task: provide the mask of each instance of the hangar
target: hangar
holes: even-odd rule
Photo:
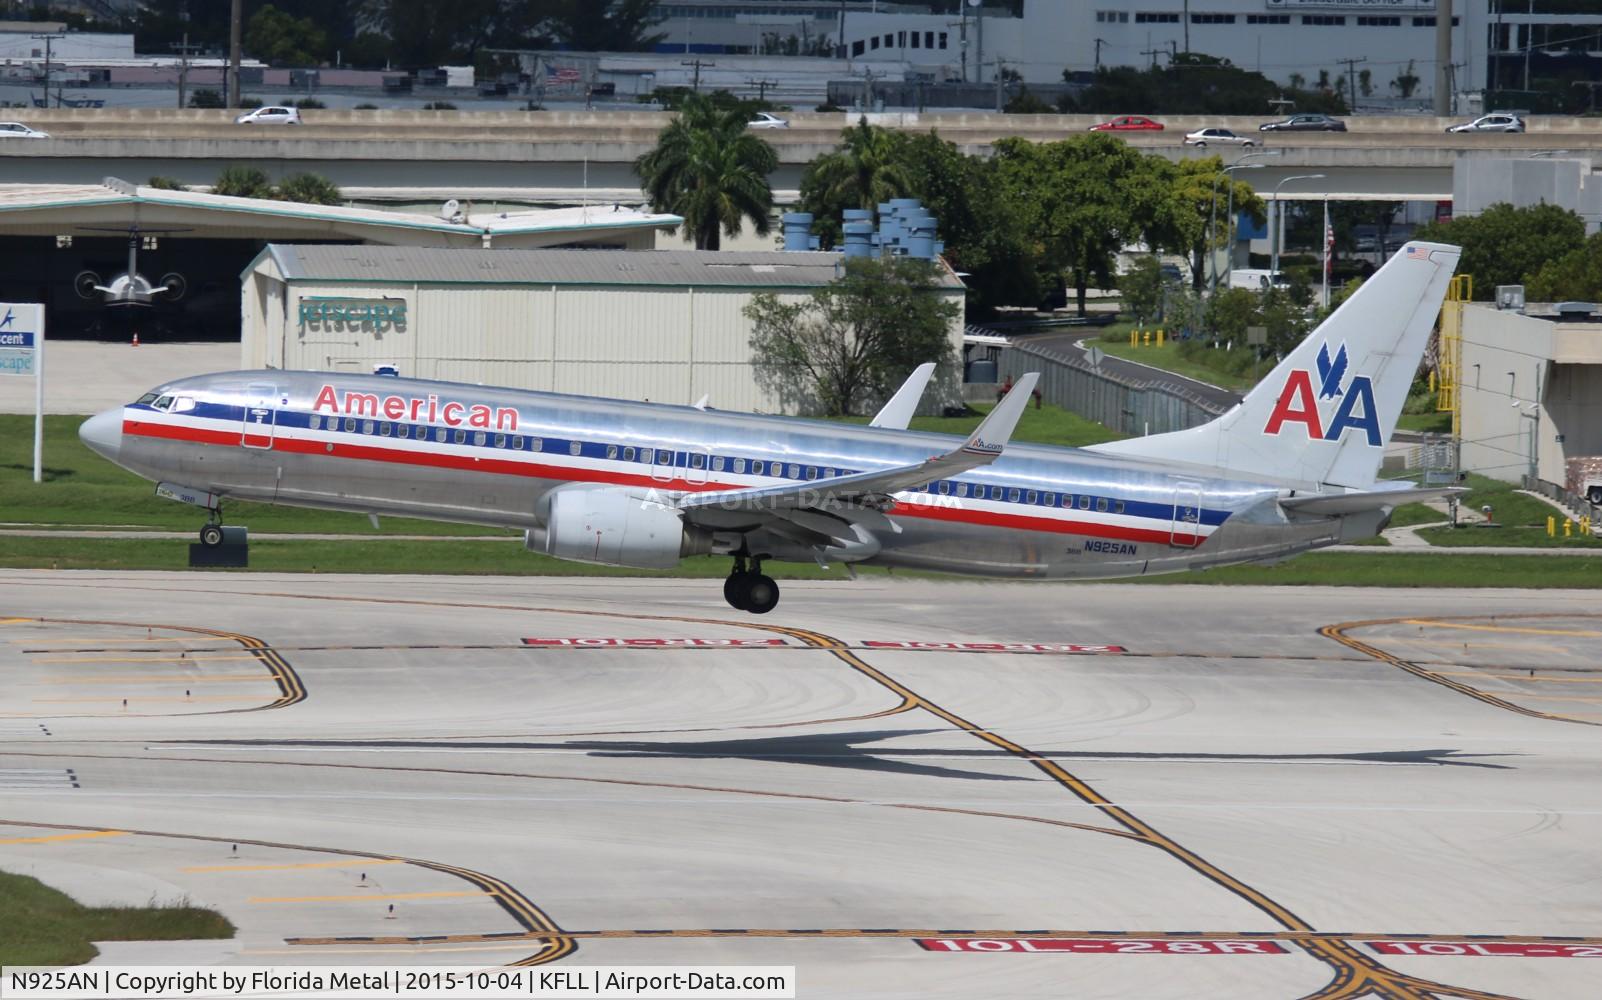
[[[602,396],[689,404],[706,395],[717,409],[777,412],[795,409],[757,386],[749,346],[750,322],[742,313],[756,292],[773,291],[784,301],[797,301],[836,278],[841,255],[817,252],[492,250],[271,244],[260,253],[244,273],[242,367],[372,372],[379,365],[395,365],[400,375]],[[942,263],[938,292],[960,306],[949,333],[954,353],[961,354],[963,283]]]
[[[25,184],[0,186],[0,301],[44,302],[49,313],[52,337],[123,338],[135,330],[145,339],[230,340],[239,337],[239,275],[269,241],[433,247],[577,247],[631,250],[654,248],[658,231],[673,231],[682,219],[611,204],[541,211],[485,211],[469,203],[447,202],[437,215],[237,197],[153,187],[107,177],[100,184]],[[159,289],[142,303],[117,303],[103,290],[131,268]]]

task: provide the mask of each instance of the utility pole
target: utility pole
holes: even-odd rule
[[[189,34],[185,30],[182,44],[175,44],[170,47],[179,53],[181,57],[178,87],[178,107],[182,108],[186,106],[187,75],[190,56],[201,49],[201,45],[189,43]]]
[[[1347,64],[1347,74],[1349,82],[1349,90],[1351,98],[1350,110],[1355,113],[1357,101],[1355,70],[1355,64],[1367,61],[1367,57],[1339,59],[1334,61]]]
[[[765,102],[765,92],[768,87],[775,87],[779,84],[776,81],[765,79],[755,79],[747,78],[746,83],[749,86],[757,86],[759,89],[759,102]]]
[[[1190,43],[1190,4],[1189,0],[1184,0],[1182,16],[1184,24],[1183,23],[1184,51],[1188,57],[1191,50]]]
[[[997,113],[1001,112],[1004,105],[1005,93],[1005,78],[1004,71],[1006,62],[999,56],[994,60],[995,70],[995,109]]]
[[[1094,69],[1099,72],[1101,61],[1101,50],[1103,45],[1107,44],[1105,40],[1096,37],[1094,40],[1095,50]]]
[[[969,4],[976,7],[975,17],[976,21],[976,48],[974,65],[977,79],[982,79],[983,53],[983,0],[968,0]]]
[[[1452,104],[1451,97],[1452,31],[1453,0],[1436,0],[1436,49],[1433,104],[1433,113],[1438,117],[1445,117],[1451,114]]]
[[[52,55],[53,42],[56,36],[52,34],[37,34],[30,36],[33,40],[41,40],[45,42],[44,83],[43,87],[44,97],[44,108],[49,106]],[[60,95],[58,90],[57,101],[57,107],[60,107]]]
[[[242,9],[242,0],[232,0],[231,7],[230,38],[230,49],[226,103],[229,108],[240,108],[240,77],[242,24],[243,20]]]
[[[1140,50],[1139,54],[1143,55],[1147,55],[1151,57],[1151,68],[1155,69],[1157,65],[1156,60],[1156,56],[1163,53],[1164,50],[1160,48],[1152,48],[1145,50]]]
[[[697,58],[689,61],[681,61],[681,65],[694,67],[692,90],[698,93],[700,72],[703,67],[715,67],[716,62],[705,62]]]

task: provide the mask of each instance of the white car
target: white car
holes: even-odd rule
[[[264,106],[239,115],[235,120],[235,124],[269,124],[296,125],[303,124],[298,109],[279,106]]]
[[[1186,134],[1183,144],[1206,148],[1209,144],[1251,147],[1256,146],[1257,139],[1237,135],[1229,129],[1216,127],[1202,129]]]
[[[17,138],[49,138],[48,133],[34,129],[22,123],[14,122],[0,122],[0,138],[8,137]]]
[[[1495,132],[1522,133],[1526,130],[1524,121],[1516,115],[1505,114],[1489,114],[1470,122],[1449,127],[1445,131],[1449,133],[1470,132]]]
[[[767,112],[757,112],[754,118],[747,123],[749,128],[769,129],[788,128],[788,121]]]

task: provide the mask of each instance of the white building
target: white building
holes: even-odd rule
[[[756,385],[750,348],[751,324],[743,311],[756,292],[771,291],[790,303],[835,279],[839,254],[798,252],[545,250],[486,250],[270,244],[244,273],[242,367],[369,372],[378,364],[394,364],[404,376],[690,405],[705,394],[719,410],[781,412],[783,404]],[[961,307],[965,288],[944,268],[938,293]],[[961,309],[949,332],[954,353],[961,354]]]

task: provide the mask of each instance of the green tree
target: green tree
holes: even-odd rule
[[[272,196],[275,200],[322,205],[338,205],[343,200],[341,191],[333,182],[320,175],[312,173],[298,173],[283,178],[273,190]]]
[[[786,303],[767,291],[754,296],[744,313],[754,324],[750,341],[758,384],[791,403],[810,403],[826,415],[853,415],[886,398],[916,365],[933,360],[949,371],[954,364],[949,332],[961,309],[937,294],[938,268],[920,259],[892,258],[847,259],[843,275],[800,302]]]
[[[1414,71],[1414,61],[1410,60],[1407,65],[1391,82],[1391,86],[1403,100],[1410,99],[1421,81]]]
[[[230,165],[221,172],[213,185],[212,193],[227,196],[251,198],[268,198],[272,196],[272,185],[266,173],[259,168],[239,165]]]
[[[1123,307],[1140,325],[1155,321],[1161,314],[1164,292],[1164,281],[1159,260],[1154,255],[1141,255],[1135,259],[1129,269],[1118,277],[1118,287],[1122,297]]]
[[[898,132],[868,124],[864,116],[855,125],[843,131],[841,143],[834,151],[812,160],[803,171],[800,187],[799,210],[813,213],[822,244],[831,246],[840,239],[841,211],[847,208],[870,210],[891,199],[911,196],[913,185],[900,156],[901,138]]]
[[[1269,102],[1283,97],[1294,102],[1294,110],[1344,113],[1347,109],[1340,94],[1329,90],[1304,90],[1305,77],[1298,73],[1290,75],[1291,86],[1287,89],[1260,74],[1233,65],[1231,61],[1196,52],[1177,54],[1167,66],[1138,69],[1130,66],[1099,68],[1090,87],[1072,105],[1072,109],[1089,113],[1118,114],[1135,107],[1154,114],[1257,115],[1270,113],[1276,107]],[[1073,72],[1064,70],[1064,79],[1073,82]]]
[[[662,33],[650,33],[648,29],[660,23],[663,18],[655,10],[657,0],[618,0],[609,4],[592,0],[557,0],[550,14],[550,28],[558,41],[576,51],[642,51],[651,49],[666,36]]]
[[[1477,216],[1457,216],[1448,222],[1419,225],[1413,234],[1416,239],[1460,245],[1464,249],[1457,271],[1473,275],[1473,293],[1476,300],[1492,300],[1497,285],[1526,284],[1547,262],[1558,260],[1581,247],[1585,239],[1584,222],[1574,211],[1547,204],[1518,208],[1506,203],[1494,204]]]
[[[1090,133],[1061,141],[1039,144],[1010,136],[994,143],[999,180],[1014,208],[1021,231],[1036,245],[1042,265],[1050,272],[1063,275],[1076,291],[1078,312],[1083,316],[1089,284],[1111,288],[1114,259],[1123,245],[1140,240],[1151,225],[1148,209],[1156,199],[1145,187],[1152,171],[1141,155],[1119,139],[1103,133]]]
[[[1205,310],[1205,326],[1213,343],[1231,343],[1237,346],[1244,346],[1249,326],[1258,325],[1260,318],[1260,294],[1249,289],[1235,287],[1219,289],[1208,301]]]
[[[266,4],[256,11],[249,19],[244,32],[243,45],[247,53],[274,66],[304,66],[320,64],[330,52],[328,36],[311,17],[297,18],[281,11],[274,4]]]
[[[746,116],[741,111],[719,110],[709,100],[693,94],[659,135],[656,147],[638,158],[634,166],[655,211],[673,213],[685,218],[684,235],[700,249],[719,250],[722,235],[736,236],[747,218],[758,236],[769,233],[772,193],[767,178],[777,166],[777,157],[771,146],[746,128]]]
[[[1602,234],[1593,234],[1580,247],[1542,265],[1539,270],[1528,278],[1526,290],[1527,299],[1531,301],[1602,301]]]
[[[191,92],[188,106],[192,108],[222,108],[226,105],[224,98],[220,91],[207,88],[200,88]]]
[[[173,177],[161,175],[154,175],[147,180],[146,185],[153,188],[164,190],[187,191],[187,187]]]

